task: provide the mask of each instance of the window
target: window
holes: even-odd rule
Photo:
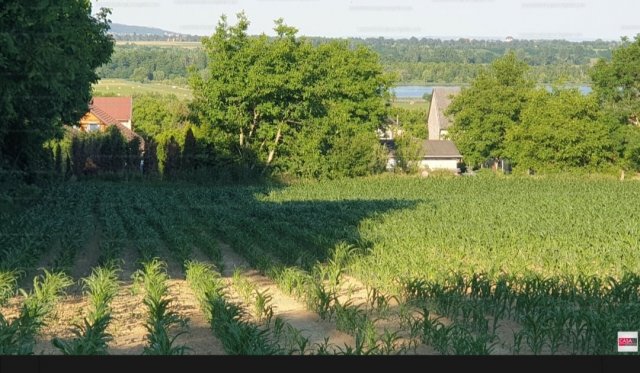
[[[98,131],[100,127],[98,123],[94,122],[90,122],[88,125],[88,132],[93,132]]]

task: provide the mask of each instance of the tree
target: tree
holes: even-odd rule
[[[137,67],[132,74],[130,78],[134,81],[138,82],[143,83],[148,80],[148,77],[149,73],[146,68],[142,67]]]
[[[611,61],[599,60],[590,72],[594,87],[594,91],[606,108],[622,123],[628,123],[636,126],[640,125],[640,34],[631,42],[625,38],[621,46],[613,51]]]
[[[551,93],[541,88],[534,93],[521,115],[521,124],[510,127],[507,131],[505,146],[505,153],[519,167],[540,170],[565,170],[578,168],[601,169],[613,163],[615,159],[614,144],[610,136],[608,127],[603,121],[598,102],[594,96],[584,96],[577,90],[555,90]]]
[[[95,137],[99,144],[99,155],[100,161],[97,165],[103,170],[107,170],[113,172],[118,172],[124,169],[127,157],[128,149],[128,145],[126,140],[120,131],[116,126],[109,126],[104,134],[98,134]]]
[[[394,139],[396,148],[395,152],[396,162],[396,167],[404,172],[410,173],[418,171],[421,154],[423,140],[412,136],[408,133],[398,136]]]
[[[95,16],[91,16],[91,1],[68,0],[28,2],[17,0],[5,0],[0,11],[0,86],[2,90],[0,97],[0,167],[9,167],[32,171],[34,161],[43,150],[43,142],[61,135],[62,124],[74,123],[87,111],[91,90],[91,84],[97,81],[96,68],[108,61],[113,49],[113,40],[107,35],[109,10],[103,9]]]
[[[261,172],[276,169],[286,172],[299,173],[294,169],[306,161],[294,159],[303,155],[302,149],[316,149],[328,154],[331,147],[338,143],[322,136],[332,136],[343,127],[350,129],[341,133],[357,136],[359,141],[363,139],[359,133],[372,133],[386,119],[387,113],[389,78],[383,71],[376,55],[366,48],[351,49],[347,43],[334,42],[314,47],[308,40],[296,38],[297,30],[277,19],[275,29],[277,37],[270,39],[264,35],[250,39],[246,33],[249,23],[244,14],[240,12],[236,26],[229,26],[223,15],[213,35],[202,40],[209,60],[209,76],[205,77],[193,71],[190,82],[194,95],[192,106],[193,120],[210,138],[210,142],[244,167]],[[368,157],[355,159],[368,164],[375,157],[377,140],[369,136]],[[321,140],[307,146],[299,144],[310,139]],[[323,143],[323,150],[316,147]],[[362,156],[361,152],[352,156]]]
[[[398,127],[404,133],[414,137],[425,139],[428,137],[427,118],[428,109],[422,110],[408,109],[400,107],[392,107],[390,110],[390,116],[392,120]]]
[[[197,143],[193,131],[190,126],[185,133],[185,138],[182,152],[182,156],[181,169],[186,170],[190,170],[194,169],[196,164],[195,160],[197,149]]]
[[[186,103],[180,100],[174,95],[163,96],[158,94],[143,94],[135,97],[133,101],[133,117],[132,119],[135,124],[137,132],[147,139],[157,136],[163,131],[170,130],[181,127],[187,119],[189,111]]]
[[[534,89],[534,84],[527,74],[529,70],[527,64],[517,58],[514,52],[509,52],[503,57],[494,61],[488,69],[482,71],[468,89],[464,89],[459,95],[454,98],[447,111],[447,115],[453,115],[454,124],[448,133],[465,158],[465,163],[472,165],[479,164],[488,158],[502,157],[505,152],[505,135],[510,128],[520,122],[520,115]]]
[[[61,176],[63,175],[62,160],[62,147],[59,143],[54,146],[54,168],[56,175],[57,176]]]
[[[593,83],[594,91],[603,107],[607,117],[612,118],[611,127],[612,136],[616,144],[616,151],[619,165],[624,169],[631,169],[640,170],[640,35],[637,35],[633,43],[624,38],[621,46],[612,52],[611,61],[601,60],[591,69],[590,73]]]
[[[164,157],[160,163],[160,169],[164,177],[173,178],[178,170],[178,168],[180,157],[180,146],[178,142],[174,136],[170,136],[168,140],[161,144],[163,148]],[[158,153],[160,154],[160,150]]]

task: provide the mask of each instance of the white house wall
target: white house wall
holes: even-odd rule
[[[420,164],[422,168],[428,168],[431,170],[444,169],[454,171],[456,171],[459,160],[457,159],[423,159]]]

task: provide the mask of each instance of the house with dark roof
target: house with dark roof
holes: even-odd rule
[[[94,97],[89,105],[89,110],[80,120],[78,129],[82,132],[92,133],[93,132],[105,132],[109,126],[116,126],[126,140],[130,141],[136,138],[140,140],[140,148],[144,150],[144,142],[143,138],[133,131],[132,116],[132,97]]]
[[[460,87],[433,87],[432,95],[427,124],[429,140],[442,140],[447,139],[448,130],[453,123],[451,119],[447,116],[444,113],[450,104],[454,96],[460,93]]]
[[[459,171],[458,166],[462,161],[462,156],[453,142],[448,140],[425,140],[422,144],[421,152],[422,158],[420,162],[420,167],[424,169],[433,170],[442,170]]]

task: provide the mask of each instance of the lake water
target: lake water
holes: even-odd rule
[[[422,98],[424,94],[431,94],[433,90],[433,86],[397,86],[391,88],[391,92],[395,94],[398,99]]]
[[[391,92],[395,94],[397,99],[417,99],[422,98],[424,94],[431,94],[433,90],[434,86],[417,86],[413,85],[411,86],[397,86],[391,88]],[[576,88],[578,88],[582,94],[589,94],[592,90],[590,86],[580,86]],[[551,90],[551,86],[544,86],[549,90]]]

